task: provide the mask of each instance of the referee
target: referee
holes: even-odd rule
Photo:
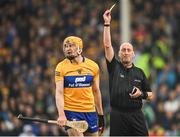
[[[129,43],[125,43],[121,44],[119,51],[119,60],[116,59],[114,53],[113,48],[111,43],[110,24],[111,18],[111,14],[110,10],[106,10],[103,16],[104,20],[104,26],[103,41],[105,52],[105,56],[107,61],[107,65],[109,76],[110,98],[111,107],[110,120],[110,136],[148,136],[148,131],[145,123],[145,119],[143,114],[141,110],[142,106],[142,99],[151,100],[152,98],[152,92],[150,86],[144,73],[141,69],[136,67],[132,62],[135,55],[134,54],[133,46]]]

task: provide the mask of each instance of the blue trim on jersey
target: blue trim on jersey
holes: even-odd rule
[[[88,128],[86,132],[88,132],[92,133],[97,132],[99,128],[98,125],[98,120],[97,113],[95,112],[75,112],[66,110],[64,111],[67,118],[67,120],[74,121],[84,120],[87,121],[88,125]],[[66,130],[70,128],[68,127],[65,128]]]
[[[64,87],[67,88],[73,88],[86,87],[90,87],[92,84],[93,80],[93,76],[91,75],[85,75],[81,76],[65,76],[64,79]]]

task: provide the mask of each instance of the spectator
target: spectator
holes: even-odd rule
[[[24,125],[23,130],[23,132],[18,136],[21,137],[36,137],[32,130],[32,127],[29,125]]]

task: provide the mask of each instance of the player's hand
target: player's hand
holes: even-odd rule
[[[105,127],[104,122],[104,115],[98,115],[98,119],[99,131],[99,136],[101,136],[104,130],[104,125]]]
[[[106,24],[110,24],[111,18],[111,14],[110,10],[106,10],[103,15],[105,25]]]
[[[62,116],[59,116],[57,120],[57,124],[61,127],[65,126],[67,121],[67,119],[65,115],[60,115]]]
[[[139,88],[135,87],[134,87],[132,92],[130,93],[129,94],[131,98],[137,98],[141,96],[142,94],[142,93]]]

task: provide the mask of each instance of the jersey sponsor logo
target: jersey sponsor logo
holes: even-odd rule
[[[75,78],[75,83],[80,82],[84,82],[86,80],[86,76],[82,77],[79,77]]]
[[[81,88],[86,87],[90,87],[92,84],[93,80],[93,76],[91,75],[86,75],[82,76],[65,76],[64,79],[64,87],[67,88],[80,88],[83,87]]]

